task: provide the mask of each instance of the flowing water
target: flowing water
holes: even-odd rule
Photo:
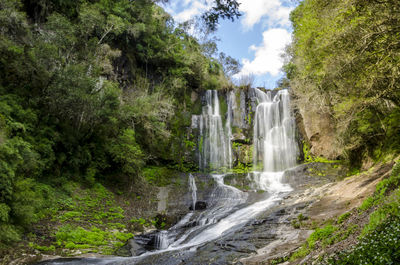
[[[197,195],[197,187],[196,185],[194,176],[191,174],[189,174],[189,187],[192,193],[192,209],[194,210],[196,209]]]
[[[202,109],[202,114],[194,117],[192,126],[198,128],[200,131],[199,146],[199,168],[203,170],[206,169],[213,169],[230,168],[232,163],[232,152],[230,140],[230,121],[226,122],[225,130],[223,125],[222,118],[220,114],[220,107],[218,93],[216,90],[207,90],[204,97],[206,105]]]
[[[176,225],[165,231],[161,231],[156,235],[155,242],[156,250],[147,252],[138,257],[124,258],[92,259],[86,259],[67,264],[157,264],[157,258],[178,251],[182,253],[196,251],[196,249],[208,243],[229,234],[244,226],[264,211],[282,200],[283,196],[292,190],[288,184],[281,183],[285,169],[295,166],[298,151],[296,147],[294,121],[290,108],[289,93],[285,90],[280,91],[272,98],[270,93],[256,89],[255,93],[258,101],[254,122],[254,165],[259,165],[259,170],[248,174],[247,178],[252,180],[254,189],[266,191],[263,199],[251,204],[248,199],[248,193],[231,186],[224,184],[224,174],[215,174],[211,175],[216,184],[207,199],[207,208],[202,211],[196,211],[197,191],[195,179],[192,174],[189,174],[189,185],[192,196],[192,211],[182,218]],[[205,98],[206,104],[203,108],[203,112],[198,121],[203,144],[199,157],[201,168],[214,167],[230,167],[232,159],[231,138],[232,133],[230,127],[234,105],[234,94],[228,96],[228,109],[227,122],[224,131],[219,110],[219,103],[217,91],[207,91]],[[182,264],[178,260],[167,264]],[[49,262],[45,264],[60,264],[56,262]],[[151,263],[146,260],[153,256]]]

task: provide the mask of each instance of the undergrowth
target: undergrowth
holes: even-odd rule
[[[82,253],[87,252],[97,253],[109,255],[125,244],[127,240],[133,237],[133,234],[126,231],[131,231],[140,226],[145,226],[152,225],[151,221],[144,220],[144,223],[136,224],[136,220],[126,216],[125,210],[117,205],[114,194],[97,182],[92,188],[84,188],[74,183],[70,182],[66,188],[71,192],[72,196],[64,198],[54,205],[52,212],[42,223],[47,224],[46,233],[53,233],[43,237],[40,237],[33,233],[28,234],[29,247],[49,254],[72,255],[78,250]],[[129,205],[128,200],[125,204]]]
[[[376,264],[383,265],[400,263],[400,190],[399,186],[400,182],[400,164],[398,161],[393,168],[390,177],[383,180],[378,184],[373,195],[365,200],[358,209],[343,214],[337,218],[336,222],[328,224],[321,228],[317,228],[309,237],[306,243],[290,256],[291,261],[306,257],[309,254],[317,247],[324,248],[347,239],[352,234],[359,231],[358,243],[350,249],[335,253],[329,257],[319,256],[319,264],[352,264],[356,265],[363,264]],[[348,223],[343,225],[353,214],[364,214],[368,211],[370,211],[368,223],[360,229],[357,224]],[[289,257],[281,260],[282,261],[289,259]]]

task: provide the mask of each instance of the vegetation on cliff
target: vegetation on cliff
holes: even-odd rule
[[[341,1],[305,0],[290,14],[294,29],[292,46],[288,48],[288,61],[284,68],[293,94],[296,100],[296,106],[305,112],[311,112],[328,121],[336,139],[329,148],[334,149],[337,155],[347,159],[354,165],[358,165],[367,158],[378,159],[385,153],[398,152],[400,147],[400,74],[398,67],[400,56],[399,26],[400,20],[400,2],[393,0],[373,1],[351,0]]]

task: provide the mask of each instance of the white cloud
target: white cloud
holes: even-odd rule
[[[243,66],[241,72],[234,76],[236,78],[240,78],[241,76],[245,76],[251,74],[258,76],[268,73],[273,76],[277,76],[280,72],[283,65],[283,59],[281,55],[284,51],[285,47],[291,42],[291,35],[288,30],[281,28],[274,28],[263,32],[263,43],[259,46],[251,45],[250,49],[255,52],[255,58],[251,61],[247,59],[242,59]]]
[[[290,22],[289,17],[292,7],[284,6],[282,0],[240,0],[241,5],[239,7],[240,11],[244,13],[242,24],[246,30],[250,29],[256,24],[260,22],[264,23],[268,27],[286,27],[290,26]]]
[[[179,22],[179,23],[187,21],[195,17],[196,16],[201,14],[210,9],[213,3],[213,0],[178,0],[174,0],[176,1],[171,1],[171,4],[169,3],[164,6],[164,7],[168,13],[169,13],[173,16],[175,21]]]
[[[251,29],[254,25],[261,22],[268,27],[286,27],[290,26],[289,15],[293,8],[286,2],[289,0],[239,0],[240,5],[239,10],[243,13],[243,17],[241,18],[241,22],[245,29],[247,30]],[[191,19],[198,15],[200,15],[212,7],[215,0],[175,0],[162,6],[171,14],[177,22],[183,22]]]

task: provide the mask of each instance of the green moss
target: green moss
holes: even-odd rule
[[[307,142],[303,141],[302,144],[303,148],[304,160],[305,163],[338,163],[341,161],[337,160],[331,160],[321,157],[317,157],[313,156],[310,152],[310,147]]]
[[[103,247],[107,248],[111,242],[115,246],[125,242],[134,236],[130,233],[126,233],[104,230],[97,227],[93,226],[89,229],[87,229],[80,227],[74,227],[70,225],[65,225],[57,229],[59,230],[55,233],[56,241],[57,245],[69,249],[76,249],[99,248]]]
[[[166,186],[172,183],[173,176],[175,175],[175,170],[169,169],[168,167],[152,166],[151,167],[147,167],[143,169],[143,175],[146,181],[151,184],[159,186]]]
[[[57,248],[54,245],[46,246],[37,245],[37,244],[31,242],[29,243],[29,247],[30,247],[37,250],[45,252],[50,252],[55,250]]]

